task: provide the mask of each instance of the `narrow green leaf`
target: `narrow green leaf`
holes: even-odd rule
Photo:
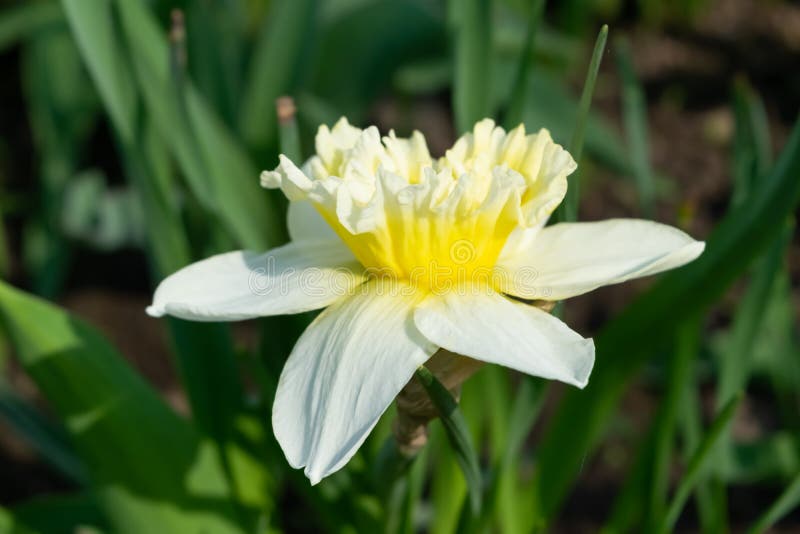
[[[191,76],[198,90],[215,110],[219,113],[228,127],[235,127],[238,118],[240,96],[243,90],[242,60],[248,52],[249,24],[252,19],[248,12],[250,7],[242,2],[231,2],[227,0],[205,0],[201,2],[185,2],[187,34],[187,45],[192,57],[190,65]]]
[[[609,30],[607,25],[603,25],[596,39],[589,67],[587,73],[579,104],[577,118],[569,146],[572,157],[580,164],[581,158],[595,84],[606,45]],[[557,216],[559,221],[571,222],[577,220],[580,196],[580,170],[576,170],[569,178],[569,186],[566,197]]]
[[[578,116],[570,142],[570,151],[575,159],[580,159],[583,149],[584,139],[596,81],[603,55],[605,52],[609,29],[608,25],[603,25],[596,39],[594,47],[579,103]]]
[[[118,134],[125,144],[133,141],[136,109],[136,96],[134,82],[125,66],[125,62],[119,61],[123,57],[113,22],[111,0],[62,0],[61,3],[81,53]]]
[[[643,211],[646,215],[652,215],[654,210],[655,194],[655,185],[652,167],[650,162],[649,141],[647,121],[647,109],[644,92],[637,79],[631,61],[631,55],[628,42],[621,38],[616,42],[616,56],[620,75],[622,82],[622,104],[626,138],[629,146],[632,169],[637,185],[640,203]]]
[[[523,119],[528,98],[529,76],[534,58],[534,45],[537,32],[544,9],[547,0],[534,0],[529,6],[529,16],[525,39],[518,63],[516,76],[509,104],[505,114],[504,123],[507,130],[516,127]]]
[[[536,131],[543,125],[547,125],[555,140],[566,147],[578,122],[579,102],[571,95],[568,87],[561,81],[552,75],[541,70],[535,70],[532,74],[528,93],[536,95],[537,105],[527,107],[524,118],[527,130]],[[611,124],[601,116],[590,111],[587,121],[584,146],[587,156],[627,179],[631,171],[629,152],[622,139]]]
[[[469,131],[476,122],[490,115],[491,45],[491,0],[451,0],[449,6],[453,35],[454,64],[453,105],[457,133]]]
[[[657,532],[667,533],[672,531],[691,492],[703,470],[713,459],[711,453],[719,440],[725,433],[741,399],[741,394],[728,401],[712,424],[689,463],[686,471],[673,497],[667,512]]]
[[[457,403],[450,393],[426,367],[422,366],[416,371],[416,377],[424,387],[437,410],[449,440],[468,485],[472,512],[476,516],[480,512],[482,496],[482,479],[478,460],[466,422],[463,417]]]
[[[123,533],[147,532],[154,524],[169,532],[195,532],[205,530],[228,533],[240,533],[228,486],[212,449],[203,443],[191,427],[171,411],[147,384],[140,379],[104,339],[87,325],[45,302],[0,283],[0,317],[12,341],[20,362],[63,422],[87,468],[94,490],[116,531]]]
[[[748,534],[758,534],[766,531],[773,525],[800,505],[800,473],[797,473],[793,479],[784,491],[763,515],[747,530]]]
[[[685,464],[688,464],[693,454],[698,448],[703,436],[703,429],[701,417],[702,407],[698,391],[699,383],[696,379],[690,386],[684,389],[684,396],[681,408],[681,421],[682,443],[681,456]],[[710,482],[701,478],[697,483],[695,489],[695,500],[702,532],[720,532],[720,520]]]
[[[270,3],[270,13],[266,19],[255,47],[248,71],[248,77],[241,104],[240,124],[244,136],[249,145],[260,151],[270,147],[274,143],[276,131],[276,117],[274,113],[275,100],[281,95],[293,89],[293,83],[300,69],[300,62],[305,48],[309,42],[307,36],[314,33],[317,9],[317,0],[278,0]]]
[[[667,381],[667,390],[655,419],[655,436],[650,474],[648,518],[645,524],[646,529],[651,531],[660,521],[664,514],[669,486],[669,477],[678,416],[684,399],[682,394],[686,387],[694,384],[692,373],[693,364],[698,352],[700,333],[700,322],[694,318],[689,318],[686,325],[679,327],[676,352],[674,357],[670,358]]]
[[[432,473],[430,502],[434,513],[429,527],[431,534],[451,534],[456,530],[460,514],[465,502],[468,502],[468,488],[460,469],[456,455],[453,454],[443,427],[434,425],[431,431],[428,446],[431,450],[432,464],[436,466]]]
[[[704,254],[691,264],[664,276],[647,292],[634,301],[625,311],[607,325],[596,338],[597,361],[602,363],[596,367],[587,389],[579,392],[567,392],[539,446],[539,471],[535,481],[546,517],[554,514],[585,458],[597,441],[625,386],[656,346],[671,337],[682,320],[688,315],[699,314],[714,302],[768,244],[762,236],[773,235],[783,227],[786,218],[794,209],[800,196],[800,180],[795,179],[800,173],[800,122],[793,131],[768,179],[756,191],[748,205],[730,211],[711,236]]]
[[[751,359],[758,332],[762,325],[768,303],[779,271],[782,267],[787,247],[794,235],[794,224],[787,224],[781,233],[777,236],[765,254],[756,265],[754,275],[736,311],[727,350],[721,355],[717,391],[717,407],[722,406],[737,392],[745,389],[753,366]]]

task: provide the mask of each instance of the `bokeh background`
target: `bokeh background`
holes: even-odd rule
[[[153,288],[162,276],[191,261],[221,250],[267,247],[285,240],[282,199],[258,188],[258,172],[275,166],[281,145],[273,101],[280,95],[294,96],[303,152],[313,151],[313,131],[341,117],[405,135],[418,128],[439,156],[458,135],[460,118],[452,105],[460,64],[466,3],[433,0],[0,0],[0,273],[5,281],[67,309],[100,331],[173,410],[215,436],[213,417],[197,414],[204,402],[223,406],[231,392],[215,377],[232,369],[241,385],[242,410],[263,415],[271,400],[269,376],[275,377],[307,317],[237,324],[224,333],[221,351],[232,363],[207,371],[206,382],[192,374],[187,352],[206,358],[187,338],[208,339],[143,314]],[[547,2],[530,51],[526,51],[531,5],[523,0],[485,2],[490,16],[473,28],[486,86],[486,116],[506,116],[522,64],[525,65],[524,105],[514,111],[529,129],[549,128],[557,141],[568,146],[595,37],[602,23],[610,25],[581,160],[580,220],[647,216],[706,240],[733,210],[761,209],[759,193],[775,175],[775,162],[790,136],[800,108],[800,3],[779,0],[564,0]],[[558,384],[541,394],[541,413],[524,430],[513,466],[519,491],[512,508],[525,507],[540,461],[560,462],[555,435],[570,436],[564,395],[573,406],[603,404],[606,416],[595,419],[591,447],[577,438],[553,498],[530,497],[541,504],[530,518],[497,504],[489,529],[510,532],[545,527],[554,532],[596,532],[606,524],[643,532],[685,479],[691,456],[727,398],[745,391],[723,439],[706,462],[675,528],[677,531],[745,531],[792,485],[774,532],[800,532],[800,238],[792,223],[796,196],[779,222],[744,234],[747,258],[722,260],[724,288],[709,274],[710,296],[671,303],[663,336],[652,321],[638,338],[659,338],[653,347],[638,339],[642,354],[628,371],[605,373],[598,388],[613,383],[614,394],[588,393],[583,401]],[[0,509],[33,532],[76,532],[76,525],[117,532],[120,520],[92,497],[93,473],[47,388],[58,388],[58,377],[31,372],[12,333],[0,335]],[[355,503],[371,492],[348,478],[335,481],[312,496],[273,449],[253,455],[270,477],[265,525],[283,532],[360,531],[389,508]],[[429,453],[411,483],[420,499],[408,514],[414,521],[397,529],[449,532],[456,529],[465,486],[436,427]],[[509,417],[521,379],[509,371],[485,369],[465,386],[463,407],[489,473],[514,420]],[[640,295],[647,295],[653,280],[602,289],[571,301],[563,309],[565,320],[584,335],[614,342],[619,328],[603,338],[602,331]],[[608,345],[597,360],[598,370],[616,357],[624,370],[627,348]],[[688,353],[688,372],[672,368],[678,353]],[[186,28],[175,27],[175,9],[182,10]],[[256,417],[270,441],[268,417]],[[170,443],[151,444],[155,454]],[[359,473],[370,456],[351,469]]]

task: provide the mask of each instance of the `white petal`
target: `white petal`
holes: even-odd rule
[[[584,339],[558,319],[535,307],[511,300],[488,289],[480,289],[476,286],[439,296],[431,295],[415,310],[414,318],[417,328],[433,343],[450,351],[476,359],[505,366],[535,376],[558,380],[581,388],[586,385],[594,363],[594,345],[592,339]]]
[[[167,277],[156,289],[152,305],[146,309],[151,316],[169,315],[197,321],[239,320],[262,316],[297,313],[324,307],[352,293],[355,287],[363,282],[363,268],[357,263],[348,249],[340,242],[331,241],[315,242],[306,241],[285,245],[260,255],[253,252],[239,251],[217,255],[190,265]]]
[[[344,466],[361,445],[382,414],[413,375],[417,367],[423,364],[436,349],[415,328],[411,316],[413,307],[421,299],[407,286],[394,286],[395,291],[390,290],[388,283],[373,281],[361,286],[359,293],[330,307],[317,317],[299,339],[281,374],[273,408],[273,429],[289,463],[296,468],[305,467],[305,474],[313,484]]]
[[[289,234],[292,241],[308,241],[332,240],[339,241],[340,239],[310,201],[304,200],[289,202],[287,213],[287,225]]]
[[[500,285],[505,293],[528,299],[558,300],[589,292],[599,287],[653,274],[681,266],[697,258],[705,248],[705,243],[697,241],[676,228],[650,221],[633,219],[613,219],[605,221],[586,223],[562,223],[531,232],[538,232],[533,239],[526,239],[525,232],[513,235],[506,245],[498,261]]]

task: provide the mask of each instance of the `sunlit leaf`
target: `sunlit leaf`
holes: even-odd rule
[[[104,339],[87,325],[45,302],[27,295],[4,284],[0,284],[0,316],[16,350],[19,361],[63,422],[88,470],[90,481],[100,503],[119,533],[145,533],[153,524],[171,532],[195,532],[205,529],[223,533],[243,532],[238,526],[228,487],[217,458],[208,444],[203,442],[191,427],[170,410],[148,385],[139,378]]]

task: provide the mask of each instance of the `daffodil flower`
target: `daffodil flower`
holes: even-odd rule
[[[201,321],[237,320],[325,308],[298,339],[280,376],[272,417],[274,432],[291,466],[303,469],[313,485],[345,465],[416,370],[440,348],[484,362],[498,364],[532,375],[585,387],[595,361],[594,343],[530,302],[562,300],[608,285],[678,267],[700,256],[705,246],[678,229],[645,220],[626,219],[544,225],[566,194],[567,176],[577,168],[574,159],[543,130],[527,135],[522,125],[508,133],[489,120],[480,121],[437,161],[431,157],[422,134],[416,132],[409,138],[381,137],[376,127],[358,129],[342,119],[331,129],[321,126],[316,137],[316,154],[301,167],[281,155],[279,167],[260,176],[263,187],[280,188],[290,201],[287,223],[292,242],[262,254],[239,251],[218,255],[188,266],[165,279],[157,289],[148,313]]]

